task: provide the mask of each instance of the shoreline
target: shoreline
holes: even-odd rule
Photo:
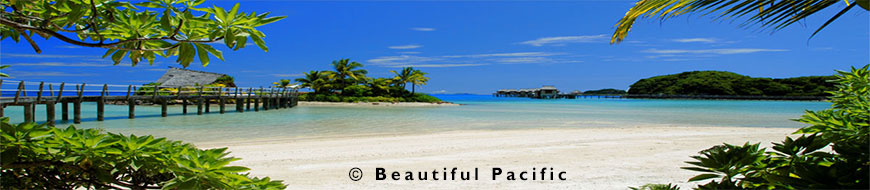
[[[654,126],[641,125],[623,128],[537,129],[496,130],[467,130],[413,134],[365,134],[361,135],[271,138],[219,142],[215,141],[195,143],[198,147],[205,148],[229,147],[230,155],[243,159],[232,164],[249,167],[252,175],[282,180],[292,189],[352,188],[405,189],[413,188],[442,189],[472,188],[477,189],[531,188],[611,189],[625,189],[630,186],[635,187],[649,183],[673,183],[685,188],[693,187],[696,183],[687,183],[688,178],[701,173],[681,169],[697,152],[721,143],[740,144],[746,142],[761,143],[763,147],[770,147],[772,142],[779,142],[797,129],[791,128],[708,127]],[[375,180],[375,170],[378,166],[389,171],[427,171],[457,168],[464,171],[480,168],[480,180],[465,181],[459,180],[435,181]],[[566,181],[522,181],[490,180],[492,166],[514,171],[530,170],[534,167],[551,167],[555,170],[565,171]],[[348,177],[348,170],[357,166],[365,173],[361,181],[352,181]]]
[[[409,107],[420,107],[443,106],[457,106],[462,105],[449,102],[331,102],[309,101],[298,101],[298,106],[386,106]]]

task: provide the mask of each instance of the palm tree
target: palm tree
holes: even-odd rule
[[[394,76],[393,80],[392,80],[394,84],[401,87],[401,88],[405,88],[406,84],[407,83],[411,82],[414,69],[412,68],[414,67],[403,67],[401,71],[398,72],[394,70],[389,71],[393,73],[397,76]]]
[[[389,94],[390,92],[390,88],[393,81],[387,78],[367,78],[367,80],[366,84],[376,96],[380,96]]]
[[[644,18],[657,17],[662,20],[681,15],[694,12],[701,12],[705,15],[723,10],[716,16],[716,20],[722,18],[726,19],[752,15],[741,25],[745,26],[759,24],[763,28],[770,28],[774,31],[778,30],[800,21],[814,14],[839,2],[834,0],[804,0],[800,1],[784,0],[639,0],[616,25],[616,30],[612,36],[611,43],[617,43],[622,41],[628,33],[637,18]],[[815,35],[829,24],[857,5],[866,11],[870,11],[870,0],[844,0],[846,7],[841,10],[818,28],[810,37]]]
[[[393,70],[392,73],[396,74],[393,79],[393,83],[405,89],[407,83],[412,83],[412,95],[415,91],[415,86],[420,86],[424,85],[428,82],[429,78],[425,77],[425,73],[419,70],[417,70],[412,67],[403,67],[401,71],[397,71]]]
[[[429,78],[425,76],[428,73],[425,73],[419,70],[414,70],[411,75],[411,80],[409,81],[412,85],[412,94],[415,93],[415,86],[419,86],[426,85],[427,81],[428,83]]]
[[[332,62],[335,71],[329,72],[328,73],[332,78],[336,80],[337,85],[334,86],[340,89],[345,87],[349,85],[349,80],[358,81],[364,78],[365,74],[367,74],[367,71],[359,68],[363,67],[363,65],[357,62],[352,62],[347,59],[342,59]]]
[[[281,79],[277,82],[273,82],[274,87],[283,88],[292,87],[290,86],[295,85],[295,83],[291,83],[291,80],[287,79]]]
[[[313,90],[315,94],[323,92],[324,89],[327,89],[332,86],[329,82],[328,78],[328,74],[320,71],[311,71],[305,74],[305,78],[298,78],[294,80],[302,84],[299,86],[309,88]]]

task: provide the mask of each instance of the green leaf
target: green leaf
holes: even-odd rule
[[[201,44],[196,44],[198,56],[201,62],[202,66],[207,66],[209,63],[209,59],[207,50],[205,48],[201,47]]]
[[[114,65],[118,65],[128,52],[127,50],[118,50],[112,55],[112,59],[114,63]]]
[[[693,177],[688,180],[689,182],[698,181],[714,178],[720,177],[718,176],[720,175],[712,174],[702,174]]]
[[[240,166],[230,166],[226,167],[222,167],[221,169],[219,169],[220,171],[229,172],[237,173],[238,172],[242,172],[250,170],[249,168]]]
[[[258,47],[267,52],[268,52],[268,48],[265,44],[265,43],[258,35],[254,34],[250,35],[251,38],[255,43]]]
[[[269,24],[275,22],[276,22],[285,18],[287,17],[285,16],[278,16],[274,17],[271,17],[263,19],[258,23],[258,26],[261,25]]]
[[[188,67],[193,60],[193,58],[195,55],[195,50],[193,46],[189,43],[183,43],[179,48],[179,53],[178,57],[176,61],[184,67]]]
[[[207,50],[210,53],[221,60],[222,61],[224,61],[224,59],[222,55],[222,52],[213,48],[211,45],[205,44],[198,44],[199,49],[200,48],[203,48]]]
[[[236,3],[227,15],[227,19],[225,21],[229,23],[232,23],[235,18],[236,15],[240,6],[240,4],[238,3]]]

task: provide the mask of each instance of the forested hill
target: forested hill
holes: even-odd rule
[[[669,75],[657,76],[640,80],[630,86],[628,94],[652,94],[675,95],[752,95],[775,96],[825,96],[829,95],[825,91],[835,90],[834,84],[826,81],[835,79],[835,76],[811,76],[779,79],[763,78],[755,78],[730,72],[718,71],[693,71]]]

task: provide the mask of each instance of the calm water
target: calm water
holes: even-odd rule
[[[817,110],[829,108],[828,102],[776,101],[662,100],[610,99],[538,100],[523,98],[496,98],[484,95],[438,95],[440,99],[466,105],[460,106],[430,107],[308,107],[263,111],[256,113],[236,113],[218,114],[217,106],[213,105],[211,114],[196,116],[196,106],[188,106],[189,115],[181,115],[181,106],[171,106],[169,110],[170,117],[160,117],[160,107],[136,106],[136,120],[127,119],[127,106],[106,105],[106,121],[96,122],[95,103],[83,104],[82,115],[84,122],[79,126],[89,128],[101,128],[118,133],[149,134],[196,142],[235,139],[280,137],[298,137],[332,135],[348,135],[382,133],[412,133],[470,129],[474,130],[548,128],[619,127],[630,127],[652,125],[691,126],[783,127],[798,128],[805,125],[789,120],[798,117],[806,110]],[[21,107],[6,107],[5,113],[15,122],[23,121]],[[44,107],[40,106],[37,111],[37,120],[45,120]],[[60,121],[60,104],[56,110]],[[230,111],[234,106],[227,106]]]

